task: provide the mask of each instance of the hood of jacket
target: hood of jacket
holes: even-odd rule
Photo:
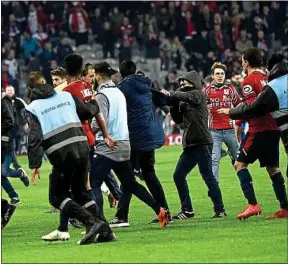
[[[122,85],[120,84],[125,84],[125,83],[132,87],[137,91],[144,94],[145,93],[149,90],[149,92],[152,88],[152,82],[149,78],[139,75],[130,75],[126,77],[117,85],[120,86]]]
[[[282,60],[282,61],[276,64],[272,69],[269,74],[268,80],[269,82],[284,75],[288,74],[288,61],[286,60]]]
[[[47,84],[40,84],[42,85],[38,85],[31,90],[31,101],[38,99],[45,99],[50,97],[54,95],[55,93],[54,89],[51,85]]]
[[[195,88],[201,90],[202,88],[202,79],[200,75],[195,71],[191,71],[186,73],[185,74],[178,78],[178,81],[182,80],[186,80],[192,83],[193,83]]]

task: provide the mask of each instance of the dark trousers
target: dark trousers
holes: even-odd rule
[[[81,33],[74,33],[73,36],[76,42],[76,44],[77,46],[82,45],[88,44],[88,30],[87,32]]]
[[[143,178],[149,190],[153,197],[160,206],[168,210],[168,206],[163,188],[157,176],[156,175],[154,166],[155,164],[155,150],[149,151],[139,151],[131,150],[131,158],[130,162],[133,169],[136,169],[138,164],[138,169],[141,168]],[[130,203],[132,195],[131,193],[124,190],[122,190],[122,195],[118,205],[116,216],[120,219],[124,220],[128,220],[129,208]]]
[[[104,181],[109,190],[112,194],[114,198],[118,201],[120,200],[122,193],[122,191],[121,191],[117,181],[116,180],[112,172],[113,171],[110,171]],[[92,146],[93,147],[90,147],[89,158],[89,162],[88,164],[89,170],[90,172],[92,160],[94,155],[94,146]],[[91,194],[94,200],[96,200],[92,192],[91,193]]]
[[[108,173],[113,169],[120,181],[124,192],[126,191],[133,194],[138,198],[149,206],[158,214],[160,210],[160,205],[158,205],[154,199],[144,187],[136,181],[133,170],[129,161],[118,162],[101,155],[97,154],[92,160],[90,175],[90,182],[93,194],[95,198],[97,205],[103,215],[103,198],[101,190],[101,186],[103,182],[107,177]]]
[[[7,211],[8,211],[9,205],[8,201],[6,199],[2,199],[1,197],[1,219],[3,219]]]
[[[193,211],[193,208],[189,192],[189,190],[186,178],[187,176],[196,165],[198,165],[201,175],[205,183],[208,188],[208,195],[211,199],[214,205],[214,211],[223,211],[224,208],[221,191],[218,183],[213,175],[212,170],[212,151],[213,147],[211,143],[211,145],[202,145],[190,147],[185,148],[180,157],[178,162],[173,176],[178,192],[181,203],[181,211]]]
[[[87,226],[93,224],[96,218],[99,221],[100,216],[95,203],[91,198],[87,191],[86,186],[87,177],[88,173],[88,152],[86,158],[76,159],[69,159],[63,163],[53,167],[50,175],[49,194],[49,198],[50,204],[54,207],[63,211],[64,215],[67,219],[71,218],[75,218]],[[73,198],[73,200],[70,198],[71,196],[69,192],[70,187]]]
[[[116,57],[114,55],[114,46],[110,46],[112,47],[103,47],[104,60],[105,59],[108,57],[108,51],[110,53],[110,57],[112,58]]]
[[[112,172],[109,172],[105,180],[104,181],[109,190],[113,196],[117,201],[119,201],[122,195],[122,192]]]

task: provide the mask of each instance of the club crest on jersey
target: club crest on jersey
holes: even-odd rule
[[[249,85],[245,85],[243,88],[243,92],[246,94],[254,93],[253,92],[253,88]]]
[[[224,95],[229,95],[229,89],[224,89]]]

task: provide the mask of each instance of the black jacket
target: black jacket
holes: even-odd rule
[[[182,88],[175,92],[170,94],[171,99],[177,99],[179,102],[178,106],[171,108],[170,112],[173,119],[175,123],[179,124],[183,123],[184,132],[182,144],[184,149],[187,147],[200,145],[211,144],[213,143],[212,138],[210,131],[208,127],[208,112],[205,94],[202,91],[201,77],[194,71],[188,73],[181,77],[181,79],[186,79],[194,83],[194,87],[186,87]]]
[[[7,153],[9,144],[12,139],[12,130],[14,126],[13,106],[11,100],[5,96],[5,97],[1,99],[1,153],[1,165],[4,161],[5,157]]]
[[[70,127],[59,133],[44,140],[40,124],[36,116],[26,110],[26,113],[30,129],[28,137],[28,151],[29,167],[32,169],[41,167],[43,154],[43,150],[45,151],[51,147],[60,143],[70,138],[80,136],[86,136],[82,128],[83,127]],[[50,154],[46,153],[50,163],[54,166],[61,166],[61,164],[70,160],[73,165],[73,160],[88,157],[89,149],[87,141],[77,141],[64,146],[54,151]],[[93,118],[99,111],[98,105],[95,100],[88,103],[84,103],[77,98],[72,96],[75,102],[76,107],[76,111],[80,120],[83,121]],[[47,99],[55,94],[53,87],[48,84],[43,85],[40,85],[34,88],[31,93],[31,101],[39,99]]]

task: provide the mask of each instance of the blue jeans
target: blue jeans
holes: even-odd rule
[[[13,156],[11,152],[10,152],[6,155],[3,165],[2,163],[1,180],[1,185],[4,189],[5,191],[8,195],[10,199],[14,198],[19,197],[15,190],[11,184],[8,178],[8,176],[14,178],[20,178],[21,175],[21,171],[9,168],[12,162]]]
[[[228,129],[226,130],[211,130],[211,132],[213,140],[212,161],[212,168],[213,174],[217,181],[219,181],[219,165],[221,157],[221,151],[222,143],[224,142],[226,146],[227,146],[231,156],[231,158],[233,162],[235,161],[237,157],[237,153],[239,148],[239,144],[237,139],[236,134],[234,129]]]
[[[193,208],[189,192],[189,190],[186,178],[195,166],[198,165],[200,173],[205,183],[208,188],[208,195],[211,199],[214,205],[214,212],[223,212],[224,208],[221,191],[218,183],[213,175],[212,170],[212,161],[211,157],[212,151],[212,144],[210,145],[205,145],[193,146],[185,148],[180,157],[178,162],[173,176],[175,184],[177,188],[179,197],[181,202],[181,211],[188,211],[192,212]]]
[[[5,160],[3,164],[2,165],[2,173],[7,176],[13,178],[20,178],[21,174],[21,171],[15,169],[11,169],[10,166],[15,157],[13,157],[13,152],[9,152],[5,158]]]

